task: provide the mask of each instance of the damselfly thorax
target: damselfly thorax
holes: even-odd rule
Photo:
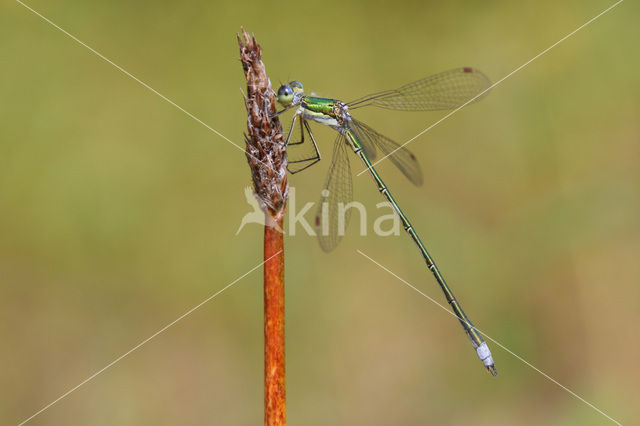
[[[337,100],[308,96],[302,98],[297,114],[301,114],[304,119],[313,121],[327,125],[341,132],[345,130],[351,120],[351,116],[348,111],[348,104]]]

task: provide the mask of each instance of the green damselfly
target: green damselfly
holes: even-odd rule
[[[349,212],[343,208],[352,200],[352,180],[348,155],[349,148],[360,158],[373,178],[378,189],[391,205],[398,216],[404,228],[417,246],[429,269],[436,279],[447,300],[473,345],[479,358],[490,373],[495,376],[497,372],[488,346],[462,309],[428,251],[386,185],[372,165],[378,150],[384,153],[413,184],[421,185],[423,181],[421,169],[414,155],[407,149],[350,116],[350,110],[370,105],[388,109],[411,111],[443,110],[458,108],[476,100],[486,93],[491,86],[490,80],[482,73],[473,68],[464,67],[446,71],[403,86],[398,89],[379,92],[347,103],[332,99],[305,95],[303,86],[298,80],[282,85],[277,92],[277,100],[284,108],[279,114],[291,108],[296,109],[285,143],[292,146],[304,144],[306,133],[315,152],[306,158],[289,161],[289,172],[297,173],[320,161],[321,157],[318,147],[308,122],[313,121],[329,126],[338,131],[328,175],[316,218],[319,244],[324,251],[332,251],[339,243]],[[299,119],[300,140],[290,140]]]

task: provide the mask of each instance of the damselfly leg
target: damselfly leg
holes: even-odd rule
[[[301,151],[296,153],[297,149],[288,149],[287,152],[290,159],[287,167],[288,171],[293,174],[298,173],[316,164],[322,159],[315,139],[307,121],[295,114],[293,118],[287,137],[284,143],[287,147],[296,146],[300,146]],[[297,119],[299,123],[300,136],[292,141],[293,134]],[[304,149],[310,145],[313,148],[313,152],[304,152]],[[305,132],[308,136],[308,139],[305,139]],[[312,141],[309,145],[308,140]],[[296,157],[297,154],[300,158]],[[311,151],[307,148],[306,150]]]

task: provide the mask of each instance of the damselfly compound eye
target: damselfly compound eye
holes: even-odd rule
[[[301,82],[297,81],[291,81],[289,84],[290,88],[291,86],[294,91],[304,92],[304,88]]]
[[[282,85],[278,90],[277,95],[277,99],[279,103],[285,106],[287,106],[291,104],[293,100],[293,89],[288,85]]]

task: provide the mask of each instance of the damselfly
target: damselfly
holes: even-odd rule
[[[459,108],[480,98],[489,90],[491,83],[485,75],[473,68],[458,68],[434,75],[403,86],[398,89],[380,92],[346,103],[338,100],[305,95],[303,86],[298,80],[282,85],[277,92],[278,102],[285,107],[279,114],[291,108],[297,108],[285,142],[289,145],[300,145],[309,142],[315,153],[305,158],[289,161],[289,172],[296,173],[318,162],[322,158],[308,121],[313,121],[329,126],[338,131],[328,175],[316,217],[319,244],[324,251],[332,251],[339,242],[350,211],[344,208],[352,200],[352,180],[348,155],[348,148],[358,155],[375,181],[378,189],[391,205],[405,229],[417,246],[429,269],[434,276],[452,309],[472,343],[478,356],[491,374],[495,376],[497,372],[488,346],[462,309],[425,246],[372,164],[379,150],[389,158],[412,183],[420,186],[423,181],[421,169],[414,155],[406,149],[351,116],[350,110],[370,105],[390,109],[409,111],[443,110]],[[299,119],[300,140],[290,141]],[[305,141],[305,133],[310,139]]]

